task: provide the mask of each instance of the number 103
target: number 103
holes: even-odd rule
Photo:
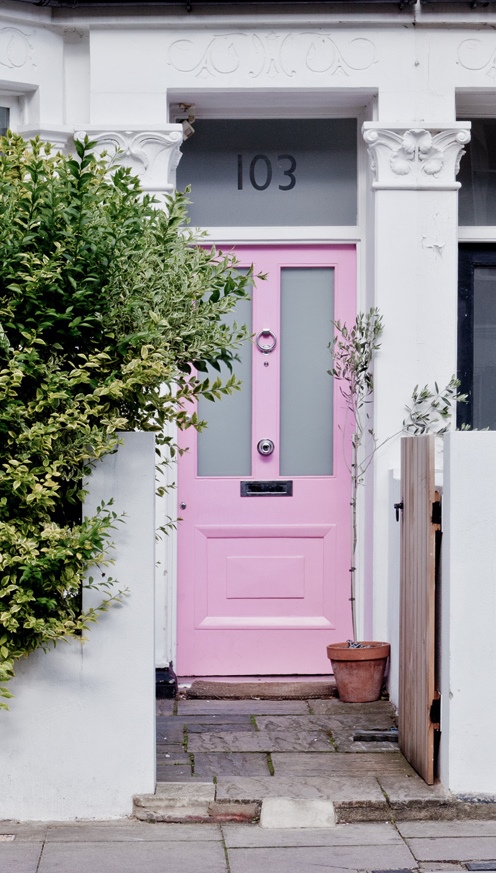
[[[265,154],[256,154],[249,163],[248,174],[249,182],[252,187],[259,191],[265,190],[271,185],[273,178],[273,169],[271,159]],[[277,157],[277,165],[276,169],[282,177],[286,177],[287,181],[282,184],[278,184],[278,188],[282,191],[288,191],[294,188],[296,184],[296,159],[291,154],[282,154]],[[237,154],[237,186],[238,190],[243,190],[245,173],[244,162],[244,156],[241,154]]]

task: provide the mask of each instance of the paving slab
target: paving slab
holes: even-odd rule
[[[334,751],[328,737],[324,734],[309,730],[294,731],[270,730],[271,731],[243,732],[226,732],[199,734],[192,734],[188,739],[188,750],[194,753],[199,752],[269,752],[282,751],[295,753],[316,751],[329,753]]]
[[[203,841],[177,842],[160,840],[160,841],[135,844],[127,842],[97,843],[79,843],[76,852],[70,843],[54,843],[46,845],[37,873],[97,873],[137,873],[142,870],[148,873],[208,873],[227,873],[227,865],[222,844],[215,841]],[[12,868],[4,873],[15,873]]]
[[[175,711],[176,701],[175,699],[156,699],[156,716],[167,715],[173,715]]]
[[[370,845],[381,846],[387,849],[391,846],[402,846],[403,842],[395,827],[389,823],[367,823],[365,824],[339,824],[331,829],[304,829],[300,831],[289,832],[285,829],[262,829],[254,825],[223,825],[222,830],[227,848],[311,846],[365,846]]]
[[[337,753],[330,755],[318,752],[293,755],[277,752],[271,756],[275,772],[277,776],[320,775],[324,774],[335,775],[346,775],[350,777],[360,777],[366,775],[391,773],[408,775],[415,772],[401,754],[383,754],[379,755],[371,753],[352,754],[348,753],[341,754]]]
[[[400,752],[397,741],[371,742],[354,741],[351,737],[343,737],[338,734],[332,733],[333,742],[337,751],[343,753],[370,753],[372,750],[374,754],[386,753],[384,754]]]
[[[216,776],[219,780],[224,777],[251,776],[263,776],[270,775],[269,770],[267,755],[261,752],[241,752],[228,755],[222,752],[199,752],[194,754],[194,776],[212,778]]]
[[[379,701],[368,703],[345,703],[336,698],[328,699],[314,700],[310,701],[309,706],[312,714],[317,715],[352,715],[355,720],[360,716],[364,716],[368,718],[377,714],[383,714],[387,713],[394,714],[395,710],[393,704],[388,701]]]
[[[306,715],[310,713],[309,707],[305,700],[261,700],[257,699],[229,701],[221,700],[191,700],[187,699],[177,701],[177,711],[179,716],[186,714],[217,715],[230,713],[235,714],[295,714]]]
[[[406,838],[415,837],[474,837],[485,836],[496,837],[496,821],[482,821],[459,820],[455,821],[437,821],[419,822],[411,821],[398,823],[397,826],[399,833]]]
[[[414,802],[421,801],[432,803],[440,803],[452,800],[452,795],[439,784],[427,785],[422,778],[415,773],[403,772],[392,773],[388,772],[378,772],[377,776],[379,783],[387,795],[390,803],[393,808]]]
[[[260,817],[260,827],[267,829],[278,828],[294,830],[308,828],[332,828],[336,826],[336,821],[333,801],[323,799],[308,799],[280,797],[265,798],[262,803]]]
[[[187,768],[183,767],[176,767],[176,770],[166,765],[162,766],[157,766],[156,775],[157,780],[161,782],[169,782],[194,783],[199,780],[191,771],[191,767]]]
[[[178,763],[187,766],[190,764],[190,760],[188,752],[186,752],[182,744],[167,744],[166,742],[157,744],[156,756],[157,764],[170,763]]]
[[[51,843],[118,842],[156,842],[161,841],[186,842],[198,840],[203,841],[222,841],[222,834],[218,825],[202,824],[198,825],[189,824],[150,823],[138,821],[125,821],[123,822],[79,823],[51,826],[47,828],[46,841]]]
[[[444,837],[408,838],[407,843],[416,859],[420,861],[454,861],[491,860],[496,859],[496,837],[488,837],[484,836],[478,837]]]
[[[200,716],[187,714],[183,714],[177,718],[181,723],[188,733],[192,733],[213,732],[217,731],[221,732],[234,730],[238,731],[249,731],[254,732],[257,728],[252,717],[249,713],[232,715],[224,714]]]
[[[351,782],[347,777],[304,777],[297,780],[289,778],[268,777],[262,778],[229,778],[221,777],[217,784],[216,800],[234,800],[245,801],[258,800],[268,797],[286,797],[310,799],[315,798],[323,798],[341,802],[347,801],[352,802],[369,803],[381,806],[384,810],[388,809],[386,801],[377,780],[373,777],[365,777]]]
[[[11,842],[3,843],[0,844],[0,873],[37,873],[39,861],[42,850],[42,845],[38,843],[28,842]]]
[[[22,822],[4,820],[0,822],[0,834],[5,835],[14,835],[16,844],[21,841],[36,842],[43,842],[46,834],[46,824],[41,822],[20,823]]]
[[[292,846],[269,848],[258,848],[255,857],[253,849],[229,849],[230,873],[253,873],[254,869],[266,869],[273,873],[305,873],[316,868],[323,873],[340,871],[384,869],[385,859],[385,850],[383,846],[329,846],[324,844],[319,846]],[[405,844],[387,847],[387,863],[388,869],[411,868],[415,867],[415,861]]]
[[[168,743],[182,743],[184,739],[184,725],[176,716],[169,716],[171,717],[157,718],[156,723],[156,740],[157,744]]]
[[[203,783],[199,782],[194,786],[186,787],[180,783],[176,785],[172,784],[157,783],[155,795],[154,796],[162,799],[177,800],[180,802],[189,802],[193,800],[208,802],[215,800],[215,787],[206,782]]]
[[[275,714],[269,715],[260,714],[254,716],[257,728],[261,731],[267,730],[280,732],[281,731],[295,731],[297,732],[306,730],[327,732],[330,728],[331,720],[328,716],[300,715],[291,714],[285,715],[279,715]]]

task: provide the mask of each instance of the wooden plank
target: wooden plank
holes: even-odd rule
[[[431,705],[436,696],[435,681],[435,586],[436,526],[432,521],[432,507],[436,499],[434,458],[435,454],[435,437],[431,435],[402,438],[402,498],[403,504],[401,542],[399,720],[399,743],[401,751],[414,768],[429,785],[434,783],[434,728],[430,716]]]

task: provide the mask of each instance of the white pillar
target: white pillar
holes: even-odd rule
[[[444,386],[456,371],[457,299],[457,172],[464,145],[470,140],[470,123],[393,125],[368,121],[363,127],[363,136],[368,146],[373,174],[374,214],[373,289],[367,293],[384,316],[384,330],[381,348],[375,359],[374,422],[379,443],[388,439],[376,456],[374,470],[373,521],[374,528],[372,561],[374,585],[364,630],[365,638],[392,639],[399,616],[389,614],[389,604],[397,601],[388,590],[389,585],[399,585],[399,578],[388,579],[388,565],[394,548],[389,538],[399,536],[399,526],[395,525],[389,490],[390,469],[399,469],[399,439],[391,437],[401,431],[405,410],[415,386],[435,383]],[[392,659],[396,659],[399,653],[392,651]],[[392,688],[393,700],[398,691]]]

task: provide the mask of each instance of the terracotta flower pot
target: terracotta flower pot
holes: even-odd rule
[[[344,702],[359,703],[377,701],[380,697],[387,662],[390,652],[390,644],[385,642],[363,641],[360,648],[350,648],[348,643],[335,643],[327,646],[327,655],[331,662],[339,697]]]

